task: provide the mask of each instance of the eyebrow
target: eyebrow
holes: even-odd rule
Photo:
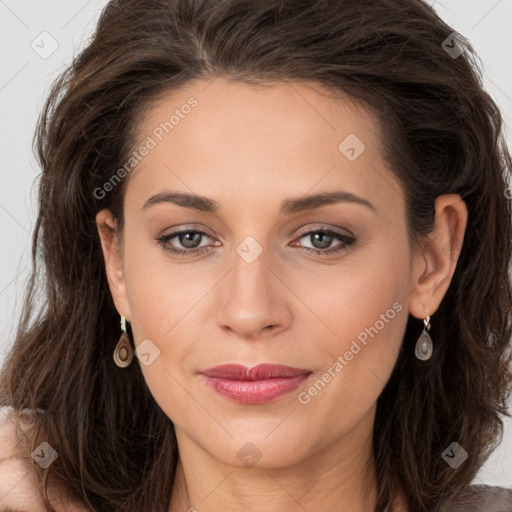
[[[357,204],[364,206],[375,212],[376,208],[367,200],[344,190],[335,190],[297,198],[288,199],[283,202],[279,211],[280,214],[290,214],[318,208],[322,206],[343,202]],[[166,203],[170,203],[187,208],[208,213],[217,213],[221,207],[217,201],[206,197],[193,194],[163,191],[148,198],[141,209],[146,209],[157,204]]]

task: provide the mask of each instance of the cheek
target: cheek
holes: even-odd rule
[[[151,241],[146,242],[141,234],[138,241],[127,237],[124,266],[125,272],[126,291],[131,313],[132,327],[136,339],[143,337],[152,337],[157,340],[164,340],[168,338],[174,328],[190,311],[198,302],[205,291],[205,283],[197,278],[197,270],[194,265],[180,264],[167,258],[165,251]]]
[[[320,312],[319,316],[329,329],[322,327],[323,336],[317,336],[318,351],[321,355],[323,371],[319,373],[320,381],[303,396],[303,402],[310,400],[310,405],[315,404],[322,409],[340,411],[339,404],[343,404],[342,422],[352,420],[363,415],[377,399],[389,378],[397,359],[408,318],[408,280],[406,255],[390,258],[384,251],[370,261],[360,261],[348,271],[340,271],[338,279],[325,280],[325,286],[317,287],[313,295],[309,294],[313,309]]]
[[[141,246],[127,246],[125,261],[126,290],[130,307],[132,330],[138,357],[135,362],[139,364],[149,391],[159,406],[176,425],[182,425],[183,413],[190,405],[190,397],[183,389],[184,378],[182,368],[196,343],[195,334],[187,327],[191,310],[203,291],[198,289],[193,279],[185,279],[180,269],[174,269],[161,255],[159,259],[154,257],[155,249],[150,250]],[[149,353],[149,357],[144,358],[143,353]]]
[[[349,351],[358,354],[358,360],[363,352],[379,352],[383,360],[387,360],[387,355],[395,351],[400,340],[407,309],[405,302],[405,281],[401,287],[401,276],[392,272],[388,267],[386,272],[372,272],[368,271],[351,275],[344,279],[340,290],[335,293],[326,314],[330,320],[337,339],[331,347],[336,349],[336,355]],[[348,353],[347,359],[353,360]],[[358,353],[358,344],[362,349]]]
[[[138,361],[151,394],[171,419],[179,424],[179,418],[174,418],[174,413],[187,408],[190,398],[182,386],[184,381],[195,368],[189,368],[197,352],[201,325],[197,316],[203,306],[201,301],[219,278],[217,272],[202,273],[200,279],[194,265],[170,263],[163,250],[138,243],[130,244],[127,240],[125,255],[125,273],[126,291],[130,307],[132,330],[137,353],[142,353],[142,346],[150,353],[150,364],[146,365],[143,357]]]

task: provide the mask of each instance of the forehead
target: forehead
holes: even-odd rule
[[[383,201],[391,199],[390,195],[399,191],[399,186],[383,160],[375,117],[363,107],[340,94],[340,98],[327,97],[319,85],[303,82],[274,82],[261,86],[217,78],[210,81],[197,81],[163,95],[147,112],[143,121],[137,126],[138,140],[135,151],[146,145],[151,147],[139,161],[129,178],[128,192],[140,207],[146,196],[165,187],[198,194],[230,199],[231,203],[237,198],[250,198],[264,206],[273,195],[296,197],[310,191],[343,186],[356,194],[370,197],[381,196]]]

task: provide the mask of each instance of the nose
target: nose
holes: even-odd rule
[[[246,340],[255,340],[274,335],[288,328],[291,318],[291,313],[287,299],[287,288],[276,275],[276,271],[269,267],[265,251],[250,263],[235,254],[233,267],[217,290],[220,295],[217,316],[218,325],[230,334]]]

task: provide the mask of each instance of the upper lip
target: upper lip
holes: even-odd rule
[[[309,374],[311,370],[304,369],[277,364],[268,364],[259,364],[253,367],[249,367],[238,364],[225,364],[212,367],[200,372],[210,377],[224,378],[226,379],[251,381],[282,377],[293,377],[298,375]]]

